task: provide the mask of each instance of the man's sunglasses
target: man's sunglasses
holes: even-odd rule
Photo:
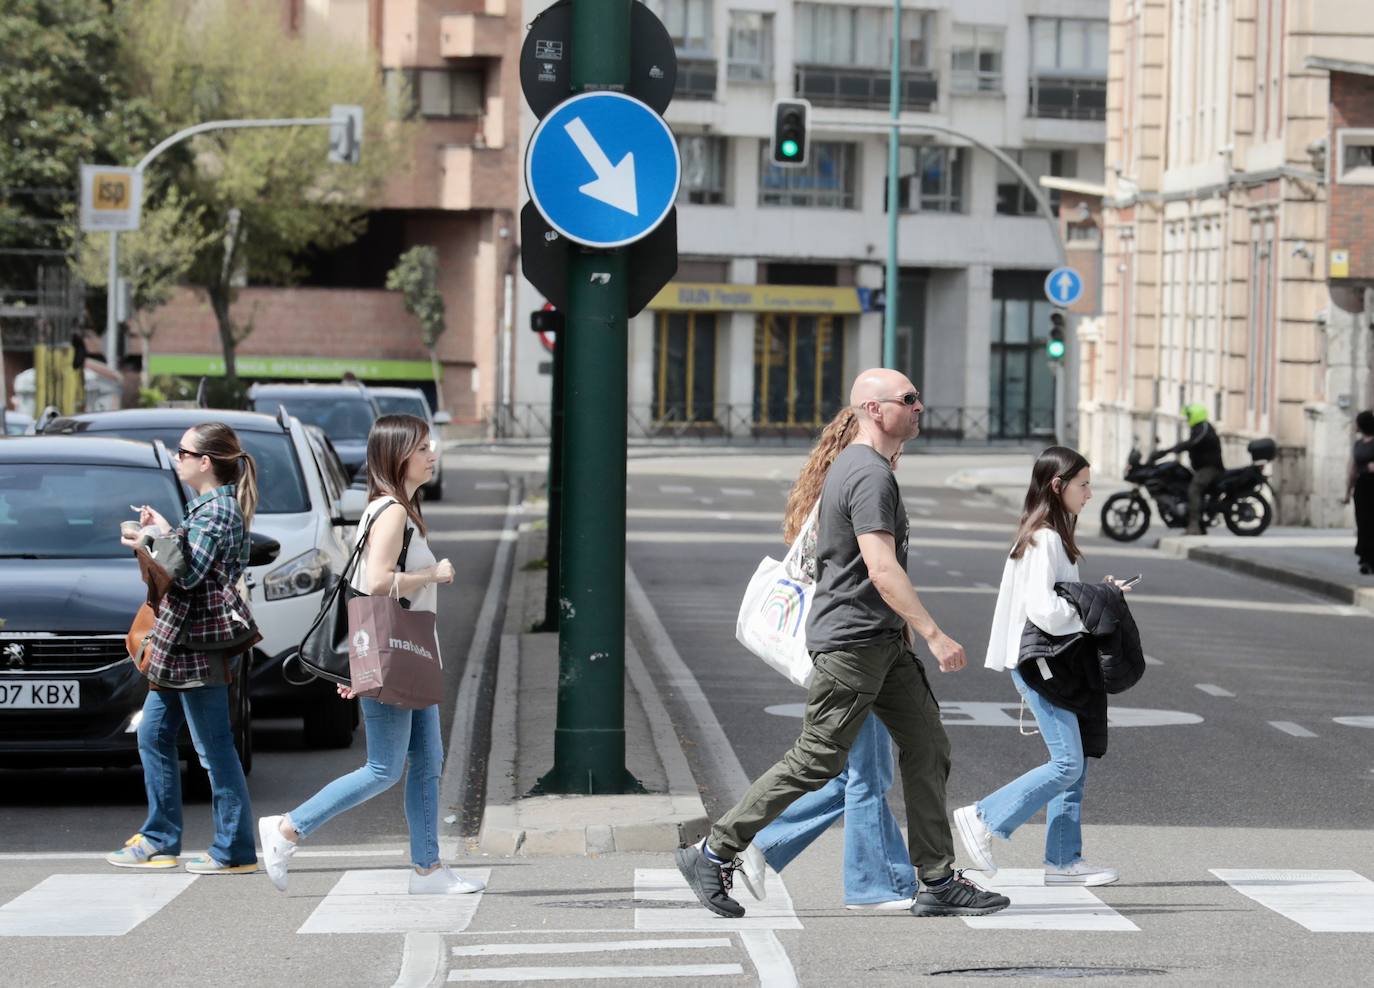
[[[919,401],[919,394],[913,391],[895,397],[879,398],[874,400],[881,402],[899,402],[908,407],[914,406]]]

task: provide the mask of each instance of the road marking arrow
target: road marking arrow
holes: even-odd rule
[[[627,153],[618,164],[613,166],[608,157],[592,135],[580,117],[575,117],[564,128],[595,173],[596,179],[579,187],[581,192],[633,216],[638,216],[636,184],[633,153]]]
[[[1055,281],[1058,298],[1062,301],[1068,299],[1071,293],[1073,283],[1073,279],[1068,272],[1062,272]]]

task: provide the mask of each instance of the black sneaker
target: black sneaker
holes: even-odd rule
[[[951,916],[963,917],[988,915],[1006,909],[1011,903],[1008,897],[985,890],[963,876],[963,871],[956,871],[951,881],[938,891],[923,887],[918,893],[910,912],[916,917]]]
[[[705,856],[700,847],[693,845],[680,848],[675,851],[675,859],[679,870],[702,905],[715,914],[728,918],[739,918],[745,915],[745,908],[727,894],[731,888],[734,866],[717,866]]]

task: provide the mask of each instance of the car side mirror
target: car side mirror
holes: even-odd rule
[[[351,487],[343,492],[337,503],[338,516],[334,521],[334,525],[355,525],[359,523],[367,505],[367,491],[356,487]]]
[[[248,566],[255,567],[270,564],[278,558],[281,550],[280,543],[274,539],[256,532],[250,532],[250,548]]]
[[[434,424],[441,426],[450,424],[452,420],[452,415],[447,411],[441,410],[434,413],[433,418]]]

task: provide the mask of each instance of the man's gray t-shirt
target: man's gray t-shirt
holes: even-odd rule
[[[870,445],[852,444],[840,453],[829,470],[821,492],[817,523],[817,579],[815,596],[807,625],[807,648],[814,652],[842,650],[887,636],[902,629],[905,621],[883,600],[870,578],[857,541],[859,535],[883,531],[893,535],[898,565],[906,569],[909,536],[908,519],[895,477],[887,460]]]

